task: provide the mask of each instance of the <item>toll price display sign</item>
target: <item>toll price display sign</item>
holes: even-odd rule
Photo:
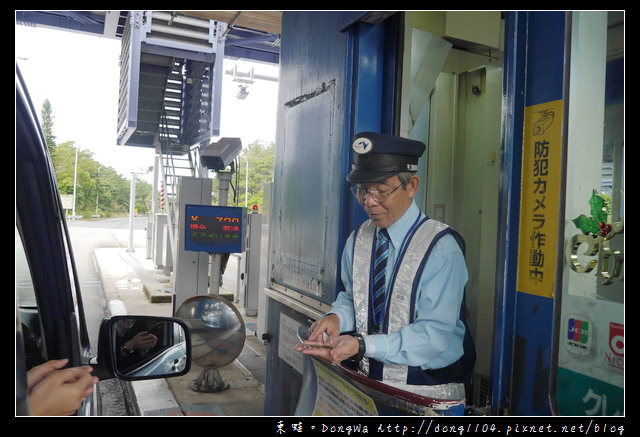
[[[246,213],[246,208],[236,207],[201,205],[186,205],[185,218],[185,250],[212,253],[239,253],[244,252]]]

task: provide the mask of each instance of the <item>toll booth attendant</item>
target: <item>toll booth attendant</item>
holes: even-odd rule
[[[424,153],[425,144],[400,137],[368,132],[356,134],[352,146],[356,158],[346,179],[353,184],[353,192],[369,217],[348,238],[341,258],[341,277],[344,288],[338,295],[330,312],[312,326],[306,346],[297,345],[295,350],[336,363],[349,359],[355,360],[363,374],[387,384],[416,394],[443,399],[463,399],[469,388],[476,353],[464,320],[464,291],[468,276],[459,234],[447,225],[428,218],[419,210],[414,200],[420,181],[416,174],[419,157]],[[330,345],[331,349],[307,347],[316,344]]]

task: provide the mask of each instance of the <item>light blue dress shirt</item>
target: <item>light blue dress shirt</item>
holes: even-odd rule
[[[445,235],[434,246],[423,271],[420,281],[420,285],[416,298],[414,322],[391,334],[381,334],[365,335],[366,349],[365,356],[383,362],[417,366],[427,369],[439,369],[454,363],[463,355],[463,342],[465,327],[459,318],[465,285],[468,279],[468,274],[463,254],[453,235]],[[352,289],[353,244],[354,232],[346,242],[341,261],[341,277],[345,290],[340,292],[330,311],[339,317],[341,333],[355,330],[355,319]],[[413,202],[404,215],[387,229],[391,240],[386,277],[390,278],[397,255],[406,234],[410,231],[418,216],[425,217]]]

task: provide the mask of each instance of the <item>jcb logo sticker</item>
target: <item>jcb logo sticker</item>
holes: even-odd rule
[[[581,315],[568,315],[566,321],[566,330],[565,345],[570,352],[582,355],[588,355],[591,351],[592,325],[588,318]]]

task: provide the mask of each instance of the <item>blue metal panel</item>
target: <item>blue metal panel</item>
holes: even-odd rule
[[[397,48],[398,39],[401,34],[399,27],[404,18],[400,13],[385,20],[383,24],[356,23],[346,28],[353,46],[353,62],[352,71],[353,83],[351,88],[352,104],[351,127],[345,132],[349,135],[345,138],[345,175],[350,169],[350,164],[354,159],[354,153],[350,146],[353,134],[364,131],[371,131],[392,134],[397,133],[396,113],[399,109],[396,105],[396,88],[400,82],[398,75],[399,54]],[[351,231],[368,218],[363,209],[350,195],[345,205],[345,220],[340,241],[345,241]]]
[[[554,303],[553,299],[520,292],[516,289],[519,226],[524,110],[526,106],[562,99],[564,91],[565,45],[565,28],[566,12],[509,12],[506,17],[505,66],[503,124],[503,156],[500,193],[500,229],[505,229],[499,238],[500,258],[504,260],[497,273],[496,323],[492,370],[492,413],[497,414],[508,408],[508,414],[525,415],[537,414],[546,415],[551,414],[549,399]]]
[[[349,146],[354,133],[366,131],[382,132],[382,105],[383,77],[381,73],[383,69],[383,56],[381,50],[384,35],[382,26],[375,26],[363,23],[356,23],[347,30],[353,42],[354,50],[353,80],[352,91],[353,100],[352,127],[349,131],[345,143]],[[367,217],[362,208],[351,195],[346,210],[348,217],[348,226],[343,229],[342,241],[346,240],[351,231],[360,223],[364,221]],[[350,164],[353,160],[354,153],[350,147],[346,147],[345,176],[350,169]]]
[[[338,266],[344,242],[351,231],[366,218],[362,209],[348,193],[345,177],[350,168],[352,135],[358,131],[369,130],[392,133],[393,129],[393,93],[388,89],[394,89],[397,53],[389,49],[397,39],[397,27],[353,22],[354,12],[284,12],[282,19],[283,39],[281,51],[280,100],[277,137],[274,197],[272,248],[274,282],[313,296],[326,303],[333,302],[340,287]]]
[[[552,347],[553,319],[553,300],[533,294],[518,292],[516,298],[517,302],[515,315],[514,352],[512,367],[512,386],[510,411],[512,415],[551,415],[550,396],[551,353]]]
[[[564,82],[563,78],[565,50],[565,21],[566,13],[562,12],[528,12],[527,73],[526,96],[525,106],[530,106],[540,103],[563,99]]]
[[[622,104],[624,101],[624,58],[620,58],[607,63],[606,77],[605,100],[606,105]]]
[[[327,303],[334,301],[336,291],[337,267],[341,245],[339,240],[342,210],[342,200],[346,192],[344,174],[344,136],[347,114],[345,90],[349,79],[347,75],[347,35],[339,30],[344,22],[343,12],[284,12],[282,18],[282,39],[278,122],[276,148],[275,179],[278,183],[274,186],[273,199],[271,248],[272,264],[271,276],[274,282],[312,296]]]
[[[526,27],[523,22],[527,18],[525,13],[507,12],[505,19],[505,55],[503,89],[504,99],[502,140],[499,203],[500,207],[498,228],[501,232],[498,238],[498,259],[504,262],[497,266],[496,279],[495,337],[493,351],[491,378],[492,384],[492,414],[499,414],[508,400],[513,351],[513,336],[515,309],[515,296],[517,265],[517,251],[521,170],[522,160],[522,136],[525,76],[524,71],[526,48]]]
[[[385,26],[365,24],[354,20],[363,13],[343,12],[284,12],[282,18],[282,35],[278,121],[276,139],[276,156],[270,241],[271,279],[275,285],[293,289],[327,304],[333,302],[341,288],[339,270],[340,258],[345,241],[354,226],[366,218],[361,208],[347,190],[346,175],[350,168],[352,134],[358,130],[391,131],[389,110],[384,103],[389,94],[382,91],[389,83],[394,83],[395,53],[384,55],[384,48],[390,43],[385,37]],[[272,339],[267,351],[267,383],[265,397],[265,414],[288,415],[293,414],[300,387],[300,374],[278,356],[280,322],[284,315],[302,324],[308,318],[275,299],[270,299],[266,330]]]
[[[380,49],[383,44],[383,27],[362,23],[358,23],[352,31],[357,44],[356,51],[355,80],[353,85],[354,107],[354,115],[353,126],[354,132],[365,131],[380,132],[382,121],[383,63],[383,54]]]

